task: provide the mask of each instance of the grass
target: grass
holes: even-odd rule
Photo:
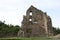
[[[0,40],[58,40],[60,39],[56,39],[51,37],[32,37],[28,38],[24,37],[11,37],[7,38],[0,38]]]

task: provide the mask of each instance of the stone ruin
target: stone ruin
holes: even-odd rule
[[[52,22],[50,16],[47,15],[47,13],[40,10],[31,5],[27,11],[25,16],[23,16],[22,25],[21,26],[21,30],[24,31],[24,36],[27,37],[34,37],[47,36],[52,36],[53,35],[53,31]]]

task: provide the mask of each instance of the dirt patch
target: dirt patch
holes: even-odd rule
[[[55,34],[54,38],[59,38],[60,40],[60,34],[56,35]]]

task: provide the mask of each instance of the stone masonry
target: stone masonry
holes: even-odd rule
[[[52,36],[53,35],[53,31],[52,22],[50,16],[47,15],[47,13],[40,10],[39,10],[33,6],[31,5],[27,11],[25,16],[23,16],[22,25],[21,26],[21,30],[24,31],[24,36],[26,37],[30,36],[28,37],[34,37],[47,36]]]

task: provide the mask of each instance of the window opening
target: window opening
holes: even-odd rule
[[[29,19],[29,21],[32,21],[32,19]]]
[[[32,12],[30,12],[30,15],[32,15]]]

